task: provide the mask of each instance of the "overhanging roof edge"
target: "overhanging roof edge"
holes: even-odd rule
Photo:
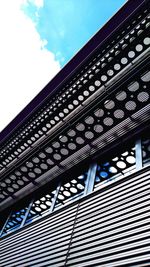
[[[143,0],[129,0],[125,5],[121,7],[117,13],[94,35],[83,47],[65,66],[39,93],[9,124],[4,128],[0,134],[0,144],[11,134],[13,130],[17,128],[21,123],[25,121],[25,120],[47,97],[51,93],[53,93],[58,86],[85,60],[88,56],[90,54],[105,40],[106,40],[113,31],[121,24],[140,6],[147,3],[147,1]]]

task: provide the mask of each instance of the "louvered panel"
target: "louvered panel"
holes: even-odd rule
[[[96,194],[92,194],[81,202],[78,211],[72,240],[67,261],[67,266],[75,267],[90,266],[96,266],[98,267],[103,266],[107,267],[114,266],[131,266],[132,263],[135,266],[144,266],[145,263],[148,263],[149,257],[148,253],[149,251],[149,238],[148,231],[149,233],[150,213],[150,189],[149,184],[150,170],[140,175],[135,174],[130,178],[125,178],[120,182],[114,184],[107,188],[99,190]]]
[[[11,267],[18,266],[16,267],[36,266],[64,266],[65,261],[71,236],[72,231],[77,208],[77,204],[75,204],[57,212],[50,216],[45,217],[42,221],[38,222],[38,221],[33,224],[26,227],[19,232],[9,237],[4,238],[1,243],[1,267]],[[66,211],[67,213],[67,219],[66,216]]]

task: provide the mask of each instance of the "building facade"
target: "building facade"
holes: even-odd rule
[[[0,161],[0,224],[1,230],[0,253],[0,266],[5,267],[37,267],[48,266],[61,267],[65,266],[78,267],[88,266],[107,267],[118,266],[139,267],[150,266],[149,253],[149,233],[150,214],[149,210],[150,198],[150,188],[149,184],[150,172],[150,72],[149,66],[150,58],[150,2],[142,0],[130,0],[119,10],[40,93],[4,130],[1,134]]]

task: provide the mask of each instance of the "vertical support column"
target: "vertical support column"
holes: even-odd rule
[[[2,229],[0,233],[0,237],[2,237],[3,233],[4,230],[11,216],[12,212],[11,211],[7,218]]]
[[[86,185],[85,188],[84,195],[86,195],[92,192],[94,187],[94,183],[96,174],[97,165],[96,163],[92,163],[89,168],[88,172]]]
[[[27,209],[24,217],[21,223],[20,228],[22,228],[23,227],[25,223],[31,208],[34,200],[32,200],[29,205]]]
[[[142,163],[142,146],[141,139],[137,139],[139,140],[136,140],[135,145],[135,151],[136,165],[136,170],[138,170],[142,169],[143,164]]]
[[[57,187],[56,190],[54,197],[52,201],[52,204],[50,210],[50,214],[54,209],[56,201],[59,191],[59,190],[61,186],[61,182],[60,182]]]

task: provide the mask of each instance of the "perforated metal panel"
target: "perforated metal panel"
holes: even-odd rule
[[[38,267],[47,266],[61,267],[66,266],[76,267],[89,266],[103,266],[107,267],[114,266],[147,266],[150,264],[148,252],[149,238],[148,234],[150,219],[150,212],[149,208],[150,202],[150,167],[141,171],[110,185],[79,200],[79,204],[76,202],[44,218],[40,221],[37,221],[14,234],[5,237],[1,240],[0,247],[0,267],[25,267],[34,266]]]

